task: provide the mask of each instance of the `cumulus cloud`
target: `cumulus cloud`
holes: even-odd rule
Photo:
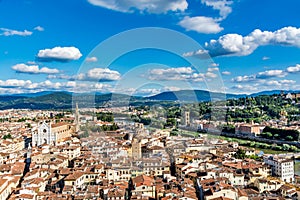
[[[300,28],[293,27],[285,27],[280,29],[273,32],[269,31],[262,31],[258,29],[255,30],[248,35],[247,36],[243,36],[235,33],[231,34],[227,34],[219,37],[217,40],[213,39],[205,43],[204,48],[212,57],[217,56],[227,55],[236,56],[245,56],[254,52],[259,46],[274,45],[289,46],[300,47]],[[198,50],[193,52],[188,52],[187,56],[199,56]],[[204,51],[201,49],[200,53]]]
[[[241,91],[245,91],[243,92],[247,91],[246,92],[252,91],[250,92],[257,91],[257,87],[253,87],[252,85],[243,85],[237,84],[239,85],[235,85],[230,88],[236,90]]]
[[[205,77],[210,78],[216,78],[217,76],[218,75],[210,71],[208,71],[205,75]]]
[[[294,65],[296,66],[291,66],[286,69],[287,72],[289,73],[293,73],[300,72],[300,65],[298,64]]]
[[[271,81],[266,81],[264,84],[268,86],[279,86],[277,87],[281,86],[280,82],[276,80],[269,80]]]
[[[40,61],[56,61],[65,62],[73,60],[78,60],[82,55],[78,48],[74,47],[55,47],[51,49],[47,49],[39,50],[37,57]]]
[[[266,70],[268,71],[260,72],[256,75],[256,78],[263,79],[273,77],[284,77],[288,74],[283,70]]]
[[[22,36],[28,36],[32,35],[32,32],[27,30],[21,31],[10,29],[4,28],[0,28],[0,30],[1,32],[2,30],[2,34],[0,31],[0,34],[0,35],[7,36],[11,36],[15,35]]]
[[[278,87],[280,88],[290,86],[291,84],[295,84],[297,82],[293,80],[289,80],[283,79],[285,80],[271,80],[263,82],[264,85],[269,86],[274,86],[278,88]]]
[[[49,74],[47,77],[47,79],[63,79],[70,80],[68,79],[72,80],[70,79],[75,80],[71,78],[73,77],[65,74],[58,74],[60,75],[54,74]]]
[[[188,52],[182,53],[184,54],[181,56],[186,57],[194,56],[199,58],[204,59],[210,58],[209,52],[208,50],[200,49],[200,50]]]
[[[201,16],[193,17],[185,16],[179,23],[179,25],[184,28],[188,31],[195,31],[199,33],[211,34],[212,33],[218,33],[223,30],[223,29],[218,22],[214,19],[210,17]]]
[[[150,80],[165,81],[184,81],[199,82],[203,82],[205,78],[216,78],[218,75],[212,72],[220,70],[217,68],[208,68],[208,71],[205,73],[197,73],[190,67],[180,67],[178,68],[172,68],[160,69],[162,68],[153,69],[149,70],[147,78]]]
[[[54,68],[54,69],[49,68],[45,67],[40,68],[38,65],[28,65],[21,63],[23,64],[17,64],[13,66],[12,65],[12,69],[19,73],[37,74],[56,74],[60,72],[59,70]]]
[[[44,31],[44,28],[40,26],[36,26],[35,28],[34,26],[34,30],[40,31],[40,32]]]
[[[86,60],[86,62],[97,62],[98,61],[97,57],[87,57]]]
[[[267,81],[262,81],[266,79],[278,78],[282,78],[287,76],[290,74],[296,73],[300,72],[300,65],[298,64],[294,65],[296,66],[290,66],[285,69],[281,70],[281,69],[268,70],[254,74],[250,75],[238,76],[231,79],[233,83],[234,82],[238,83],[245,82],[250,82],[259,81],[266,84],[269,83],[269,85],[276,85],[281,84],[279,85],[288,84],[292,84],[295,82],[292,80],[278,80],[280,81],[275,80]]]
[[[232,12],[232,8],[230,7],[233,2],[234,1],[222,0],[201,0],[201,2],[207,6],[211,6],[214,10],[218,10],[220,14],[222,20],[223,19],[224,19]]]
[[[50,75],[46,78],[51,79],[64,79],[72,81],[89,81],[104,82],[108,82],[113,81],[120,80],[121,76],[121,74],[117,71],[111,70],[107,68],[93,68],[84,73],[80,73],[76,75],[69,76],[69,75],[62,74],[58,75]]]
[[[262,79],[257,82],[254,82],[254,84],[238,84],[231,87],[231,89],[238,91],[243,91],[248,93],[257,90],[261,91],[265,90],[280,89],[284,90],[297,89],[298,85],[296,88],[295,85],[296,81],[294,80],[283,79],[281,80],[270,80]]]
[[[111,90],[111,85],[100,83],[96,83],[94,84],[71,81],[63,82],[53,82],[49,80],[44,81],[40,82],[33,82],[29,80],[9,79],[7,80],[0,80],[0,93],[21,93],[36,92],[48,90],[55,91],[66,91],[79,93],[82,92],[92,91],[107,92]]]
[[[214,67],[218,67],[220,65],[217,63],[213,63],[209,66]]]
[[[275,77],[284,77],[288,74],[285,71],[281,70],[266,70],[268,71],[260,72],[257,74],[241,76],[238,76],[232,79],[233,82],[251,82],[255,81],[259,79],[267,79]]]
[[[222,74],[225,75],[230,75],[232,73],[228,71],[223,71]]]
[[[297,82],[294,80],[280,80],[279,82],[282,84],[294,84]]]
[[[217,67],[209,67],[207,70],[208,72],[219,71],[219,68]]]
[[[96,6],[98,6],[116,11],[123,12],[133,12],[137,10],[142,12],[155,13],[165,13],[169,11],[184,11],[186,10],[188,6],[188,2],[185,0],[149,0],[145,1],[129,0],[124,1],[112,0],[88,0],[88,2]]]
[[[4,81],[2,80],[0,80],[0,87],[7,88],[23,87],[27,87],[33,83],[29,80],[23,80],[13,79],[9,79]]]
[[[88,80],[105,81],[112,81],[119,80],[121,77],[120,73],[117,71],[111,70],[107,68],[93,68],[88,71],[82,80]]]

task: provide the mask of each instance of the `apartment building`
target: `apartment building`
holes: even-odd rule
[[[271,156],[265,156],[264,158],[264,162],[272,167],[272,175],[277,177],[281,179],[281,180],[289,183],[293,183],[294,181],[294,164],[293,160],[287,159],[282,159],[277,157]]]

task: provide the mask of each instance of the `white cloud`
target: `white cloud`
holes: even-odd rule
[[[244,75],[246,76],[238,76],[232,79],[233,82],[248,82],[255,81],[256,80],[256,76],[254,75],[249,75],[251,76]]]
[[[291,46],[300,47],[300,28],[292,27],[285,27],[280,29],[273,32],[269,31],[262,31],[258,29],[255,30],[248,35],[244,36],[237,34],[227,34],[220,37],[216,40],[211,40],[205,44],[205,48],[209,53],[212,56],[232,55],[237,56],[243,56],[248,55],[255,51],[259,46],[272,45]],[[193,53],[189,52],[188,56],[197,56],[197,51]]]
[[[268,86],[279,86],[277,87],[281,86],[281,83],[279,81],[275,80],[269,80],[271,81],[266,81],[264,84]]]
[[[237,84],[239,85],[235,85],[231,87],[232,89],[240,91],[246,92],[250,93],[249,92],[257,91],[257,87],[255,87],[251,85],[243,85]]]
[[[87,57],[86,60],[86,62],[97,62],[98,61],[97,57]]]
[[[222,74],[225,75],[230,75],[232,73],[228,71],[223,71]]]
[[[194,70],[190,67],[178,67],[180,68],[175,68],[159,69],[154,69],[150,70],[150,74],[155,75],[161,75],[170,74],[168,75],[177,74],[191,74]]]
[[[266,70],[268,71],[260,72],[256,75],[256,78],[263,79],[273,77],[284,77],[288,74],[285,71],[281,70]]]
[[[242,76],[238,76],[232,79],[232,82],[248,82],[259,81],[262,83],[264,79],[281,78],[288,76],[290,74],[296,73],[300,72],[300,65],[298,64],[294,65],[296,66],[290,66],[283,70],[280,69],[268,70],[261,72],[259,72],[256,74]],[[291,84],[296,83],[292,80],[280,80],[276,82],[273,80],[268,82],[271,84],[276,84],[274,85],[281,84]],[[266,83],[269,83],[265,81],[264,83],[268,84]],[[224,74],[224,72],[221,73]]]
[[[263,55],[262,60],[269,60],[270,58],[271,57],[264,56]]]
[[[63,74],[57,75],[55,75],[51,74],[47,76],[47,79],[61,79],[72,80],[70,79],[74,80],[75,79],[71,77],[71,76]]]
[[[44,31],[44,28],[40,26],[37,26],[33,28],[35,29],[33,30],[42,31],[40,32]]]
[[[214,19],[209,17],[201,16],[193,17],[185,16],[179,23],[179,25],[184,28],[188,31],[195,31],[199,33],[211,34],[212,33],[218,33],[223,30],[223,28],[219,26],[221,25]]]
[[[209,72],[215,71],[219,71],[219,68],[217,67],[210,67],[206,70]]]
[[[49,80],[44,81],[40,82],[33,82],[29,80],[9,79],[7,80],[0,80],[0,93],[11,93],[9,94],[17,93],[21,93],[36,92],[48,90],[55,91],[66,91],[79,93],[83,92],[94,91],[106,92],[110,91],[111,87],[111,85],[99,83],[92,84],[88,83],[81,83],[73,81],[61,82],[53,82]]]
[[[9,79],[4,81],[2,80],[0,80],[0,87],[8,88],[21,87],[27,87],[33,83],[29,80],[23,80],[13,79]]]
[[[121,77],[120,73],[116,71],[108,69],[109,68],[93,68],[88,71],[85,78],[89,79],[87,80],[105,81],[112,81],[119,80]]]
[[[120,0],[88,0],[88,2],[94,5],[121,12],[133,12],[137,10],[144,12],[153,13],[165,13],[169,11],[184,11],[186,10],[188,6],[188,2],[185,0],[144,0],[140,1],[134,0],[118,1]]]
[[[283,70],[266,70],[268,71],[258,72],[257,74],[241,76],[238,76],[232,79],[232,82],[251,82],[264,79],[268,79],[278,77],[284,77],[288,74]]]
[[[162,90],[157,88],[141,88],[143,89],[139,89],[134,92],[135,95],[148,96],[150,96],[161,93]]]
[[[50,79],[63,79],[71,81],[84,81],[107,82],[119,80],[121,79],[121,74],[117,71],[111,70],[107,68],[93,68],[84,73],[80,73],[76,75],[71,75],[73,76],[63,74],[57,75],[48,75],[47,78]]]
[[[300,65],[298,64],[294,65],[296,66],[291,66],[286,69],[287,72],[292,73],[300,72]]]
[[[210,78],[216,78],[217,76],[218,75],[209,71],[205,74],[205,77]]]
[[[209,66],[214,67],[219,67],[219,64],[217,63],[213,63]]]
[[[283,87],[284,85],[284,87],[289,86],[292,84],[294,84],[297,82],[293,80],[289,80],[283,79],[285,80],[272,80],[264,82],[263,84],[269,86]]]
[[[207,6],[211,6],[214,10],[218,10],[222,19],[224,19],[232,12],[232,8],[230,6],[233,2],[234,1],[222,0],[201,0],[201,2]]]
[[[282,84],[294,84],[297,82],[294,80],[280,80],[279,82]]]
[[[182,89],[182,88],[177,87],[173,86],[165,86],[164,89],[164,91],[178,91]]]
[[[19,73],[23,73],[36,74],[55,74],[59,73],[59,70],[54,68],[54,69],[49,68],[45,67],[39,68],[39,66],[37,65],[28,65],[21,63],[23,64],[17,64],[13,66],[12,65],[12,69]]]
[[[190,67],[180,67],[178,68],[172,68],[160,69],[162,68],[153,69],[149,70],[147,78],[150,80],[165,81],[184,81],[199,82],[203,82],[205,78],[214,78],[218,77],[218,75],[212,72],[220,70],[217,67],[213,68],[208,68],[208,70],[205,74],[201,73],[197,73]]]
[[[32,35],[32,32],[27,30],[21,31],[10,29],[4,28],[0,28],[0,31],[2,31],[2,33],[0,33],[0,35],[9,36],[17,35],[20,36],[28,36]]]
[[[300,86],[295,87],[296,85],[295,86],[296,81],[294,80],[289,80],[285,79],[279,80],[270,80],[262,79],[250,85],[246,84],[238,84],[231,87],[231,89],[235,90],[236,91],[243,91],[247,93],[250,93],[257,90],[257,91],[272,90],[279,90],[277,89],[284,90],[298,89],[296,88]]]
[[[39,60],[44,61],[59,61],[64,62],[74,60],[78,60],[82,55],[78,48],[74,47],[53,47],[55,48],[49,49],[39,50],[37,57]]]
[[[181,56],[186,57],[195,56],[201,58],[210,58],[209,52],[208,50],[200,49],[200,50],[188,52],[183,53],[183,55]]]

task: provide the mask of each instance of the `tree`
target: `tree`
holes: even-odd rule
[[[286,135],[286,140],[289,141],[293,141],[293,137],[289,135],[287,137]]]
[[[235,158],[238,159],[244,159],[246,156],[245,150],[239,149],[238,150],[234,155]]]
[[[8,135],[4,135],[3,138],[4,140],[8,139],[12,139],[12,138],[11,134],[6,134]]]

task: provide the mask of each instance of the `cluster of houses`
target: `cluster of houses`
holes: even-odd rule
[[[76,123],[42,121],[29,127],[25,122],[0,122],[1,143],[0,164],[0,199],[17,200],[75,199],[82,200],[94,199],[117,200],[128,199],[195,200],[229,200],[298,199],[299,186],[294,174],[294,161],[273,155],[265,155],[254,160],[249,158],[257,153],[255,149],[247,148],[222,140],[203,137],[196,138],[192,137],[170,136],[170,130],[147,130],[142,124],[120,123],[118,131],[98,132],[90,132],[89,137],[81,138],[76,133],[78,128]],[[237,159],[238,150],[243,150],[247,158]],[[74,116],[74,121],[78,120],[78,116]],[[97,127],[97,120],[93,119]],[[10,136],[4,138],[9,132]]]

